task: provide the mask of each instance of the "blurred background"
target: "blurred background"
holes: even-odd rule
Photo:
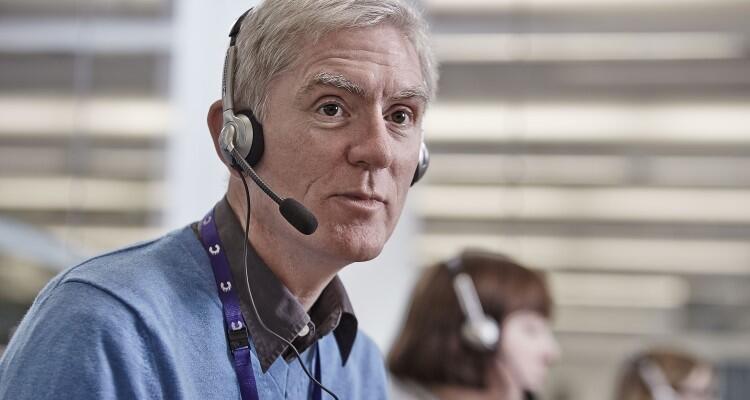
[[[433,159],[426,180],[415,187],[395,235],[377,260],[348,268],[343,274],[362,326],[386,353],[400,321],[419,268],[469,246],[501,251],[546,272],[556,300],[555,330],[563,348],[563,359],[554,369],[545,399],[598,400],[610,398],[620,363],[633,353],[655,343],[684,347],[717,362],[722,370],[722,399],[746,399],[750,383],[750,72],[750,1],[734,0],[423,0],[441,67],[440,93],[424,124]],[[254,2],[167,0],[0,0],[0,350],[38,291],[53,275],[83,258],[133,242],[149,239],[198,219],[222,195],[227,176],[211,146],[204,120],[209,104],[220,96],[220,73],[230,24]]]

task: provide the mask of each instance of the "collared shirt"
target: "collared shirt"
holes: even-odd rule
[[[246,275],[244,255],[245,232],[225,197],[215,207],[215,215],[220,238],[226,251],[235,286],[238,290],[242,310],[263,371],[267,371],[280,355],[288,361],[294,360],[295,355],[289,346],[262,327],[253,310],[247,284],[249,283],[257,310],[266,326],[286,340],[293,343],[300,353],[333,330],[343,362],[346,363],[356,337],[358,323],[343,285],[337,276],[326,286],[308,313],[295,297],[275,275],[259,256],[252,245],[248,243],[247,254],[247,275]]]

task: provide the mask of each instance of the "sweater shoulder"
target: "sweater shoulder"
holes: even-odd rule
[[[187,226],[153,240],[136,244],[91,258],[64,271],[49,283],[39,295],[37,302],[42,303],[63,284],[76,282],[92,286],[114,297],[140,314],[158,309],[165,304],[182,304],[174,299],[190,299],[202,295],[212,297],[213,279],[207,256],[191,228]]]

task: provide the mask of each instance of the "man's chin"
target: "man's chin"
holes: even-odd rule
[[[345,244],[340,249],[339,254],[350,263],[370,261],[382,253],[383,245],[379,243],[362,243],[350,242]]]
[[[383,244],[378,241],[378,243],[357,241],[345,242],[338,253],[351,263],[356,262],[362,262],[369,261],[377,257],[382,252]]]
[[[353,262],[364,262],[369,261],[377,257],[382,251],[382,246],[380,249],[367,251],[362,251],[356,255],[353,259]]]
[[[388,235],[381,229],[374,229],[357,225],[339,225],[334,228],[329,240],[330,251],[338,254],[338,256],[351,262],[360,262],[372,260],[382,252]]]

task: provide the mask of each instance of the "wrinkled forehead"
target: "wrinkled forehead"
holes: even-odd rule
[[[316,41],[311,41],[303,46],[290,71],[297,79],[297,94],[302,95],[320,87],[329,87],[339,89],[361,97],[374,97],[376,91],[383,90],[388,97],[403,98],[413,98],[426,103],[429,98],[428,88],[423,75],[419,58],[412,44],[401,31],[390,25],[385,24],[369,27],[340,30],[323,35]]]

